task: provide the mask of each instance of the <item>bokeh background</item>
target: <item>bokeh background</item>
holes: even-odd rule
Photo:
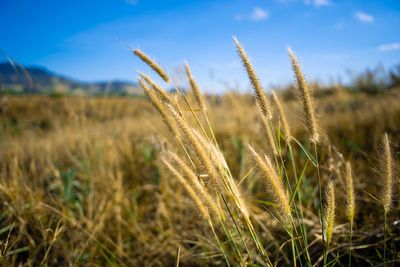
[[[226,0],[179,1],[129,0],[105,1],[52,1],[2,0],[0,11],[2,21],[0,29],[1,43],[0,48],[16,61],[26,65],[35,65],[45,67],[55,72],[81,81],[136,80],[136,71],[141,68],[141,63],[134,60],[130,52],[130,48],[140,48],[152,56],[168,70],[180,69],[184,60],[188,60],[202,88],[209,92],[220,92],[230,88],[249,90],[247,79],[233,50],[232,36],[236,36],[245,43],[264,83],[268,85],[285,85],[292,81],[286,48],[291,47],[302,60],[308,79],[323,82],[348,81],[353,73],[380,66],[388,69],[400,61],[400,3],[395,0],[350,1],[334,0]]]

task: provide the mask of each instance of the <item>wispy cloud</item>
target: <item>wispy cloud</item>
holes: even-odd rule
[[[360,21],[364,23],[372,23],[374,22],[374,18],[373,16],[362,11],[357,11],[355,14],[355,18]]]
[[[139,2],[139,0],[125,0],[126,3],[132,5],[137,5]]]
[[[378,50],[382,52],[392,51],[396,50],[400,50],[400,42],[396,42],[396,43],[383,44],[378,46]]]
[[[268,12],[263,9],[259,7],[255,7],[253,10],[252,14],[249,17],[250,20],[257,21],[263,20],[267,19],[269,15]]]
[[[233,18],[238,21],[246,20],[255,21],[260,21],[268,19],[269,15],[269,13],[265,10],[259,7],[254,7],[251,14],[247,15],[237,15]]]
[[[322,6],[326,6],[330,5],[330,0],[304,0],[304,3],[307,5],[312,5],[318,7]]]

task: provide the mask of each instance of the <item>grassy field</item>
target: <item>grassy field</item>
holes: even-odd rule
[[[316,89],[304,83],[293,56],[293,63],[298,82],[296,87],[278,93],[280,108],[270,94],[264,95],[243,50],[239,47],[239,52],[256,92],[255,96],[230,93],[220,96],[204,96],[198,93],[192,78],[192,94],[172,94],[157,90],[157,86],[143,76],[142,83],[151,101],[146,98],[98,97],[1,96],[0,236],[1,240],[1,263],[5,266],[156,266],[218,266],[222,265],[243,266],[323,266],[395,266],[400,261],[400,180],[398,175],[400,143],[400,88],[391,88],[374,95],[338,87],[331,89]]]

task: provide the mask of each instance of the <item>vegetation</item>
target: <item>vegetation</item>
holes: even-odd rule
[[[173,266],[178,263],[182,266],[230,265],[235,266],[330,266],[339,265],[368,266],[394,266],[399,263],[400,235],[400,180],[397,170],[400,139],[400,88],[395,85],[375,95],[363,90],[349,90],[341,86],[321,89],[305,81],[299,62],[291,50],[289,54],[297,86],[267,95],[242,45],[235,39],[237,49],[256,96],[228,93],[221,96],[203,96],[187,64],[185,68],[192,93],[184,93],[173,84],[166,71],[140,50],[135,53],[168,83],[164,86],[155,83],[150,76],[140,74],[139,83],[149,99],[113,97],[85,97],[3,96],[1,104],[1,153],[0,184],[1,212],[0,216],[1,260],[3,265],[48,266]],[[173,87],[173,94],[164,89]]]

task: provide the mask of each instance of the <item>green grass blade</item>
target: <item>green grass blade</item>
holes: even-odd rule
[[[301,175],[298,180],[294,191],[291,197],[290,202],[290,206],[291,206],[293,202],[298,190],[304,176],[306,168],[307,168],[309,161],[307,161],[302,171]]]

